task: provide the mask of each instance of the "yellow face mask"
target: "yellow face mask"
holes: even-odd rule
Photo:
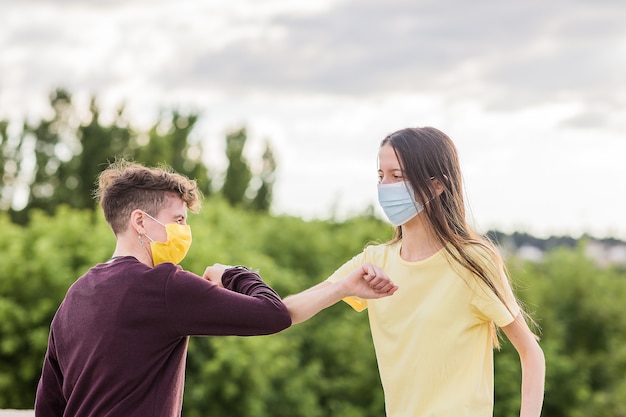
[[[164,224],[148,214],[144,213],[149,217],[166,228],[167,238],[166,242],[155,241],[146,235],[150,241],[150,244],[154,266],[166,262],[170,262],[174,264],[180,263],[186,255],[192,243],[192,236],[190,226],[176,223],[172,223]]]

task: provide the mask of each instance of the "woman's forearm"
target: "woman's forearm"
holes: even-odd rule
[[[543,403],[545,374],[545,360],[543,352],[537,343],[530,345],[520,356],[522,371],[522,385],[520,417],[538,417],[540,416]]]
[[[297,294],[286,297],[283,301],[287,308],[291,316],[292,324],[300,323],[307,320],[322,310],[336,303],[344,297],[340,282],[332,283],[325,281],[307,290]]]
[[[356,296],[367,299],[376,299],[393,295],[398,288],[390,279],[380,267],[368,263],[364,263],[339,281],[334,282],[326,281],[298,294],[287,297],[283,300],[289,312],[293,325],[307,320],[322,310],[349,296]]]
[[[520,417],[540,417],[543,402],[544,392],[545,370],[545,360],[543,352],[535,337],[528,327],[521,313],[512,323],[502,328],[502,329],[518,352],[522,370],[522,378],[521,401]]]

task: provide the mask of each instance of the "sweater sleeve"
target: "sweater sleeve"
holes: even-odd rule
[[[231,335],[244,336],[272,334],[283,330],[292,324],[289,312],[279,296],[258,274],[243,267],[228,268],[223,274],[222,281],[224,289],[194,274],[178,269],[169,278],[166,285],[166,302],[168,313],[174,327],[180,335]]]
[[[239,266],[226,269],[222,277],[222,283],[225,288],[238,293],[265,300],[282,309],[284,306],[280,297],[271,287],[267,285],[257,273],[245,267]]]

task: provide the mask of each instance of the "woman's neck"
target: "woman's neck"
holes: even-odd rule
[[[411,221],[402,226],[402,237],[400,255],[403,260],[410,262],[416,262],[427,258],[433,255],[443,247],[436,239],[434,234],[431,229],[426,227],[421,221]]]

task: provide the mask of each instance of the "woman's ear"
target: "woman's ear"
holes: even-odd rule
[[[445,187],[437,178],[433,178],[432,181],[434,187],[435,195],[438,196],[442,194],[445,189]],[[447,178],[444,174],[444,178],[447,182]]]

